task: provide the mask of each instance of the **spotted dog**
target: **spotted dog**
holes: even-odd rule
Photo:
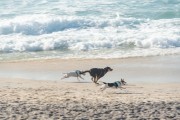
[[[126,81],[125,83],[124,79],[119,80],[121,81],[112,82],[114,83],[109,83],[103,82],[103,84],[100,89],[103,91],[107,88],[115,88],[126,89],[122,87],[122,86],[126,85]]]

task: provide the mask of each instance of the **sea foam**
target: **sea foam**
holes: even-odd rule
[[[180,18],[152,20],[148,19],[126,18],[117,17],[115,18],[102,18],[102,19],[94,17],[93,18],[89,17],[66,16],[48,15],[40,14],[42,15],[33,14],[35,15],[27,15],[19,16],[9,19],[0,19],[0,51],[4,56],[7,53],[16,53],[18,54],[25,53],[32,58],[31,52],[34,52],[35,56],[41,58],[55,58],[115,58],[145,56],[161,55],[176,54],[180,54]],[[47,51],[47,54],[39,53],[39,52]]]
[[[61,18],[63,17],[41,15],[36,15],[32,16],[23,16],[8,20],[1,20],[0,23],[0,45],[1,43],[0,50],[1,52],[28,51],[34,51],[61,50],[82,50],[82,51],[106,49],[118,49],[123,48],[127,49],[136,48],[173,48],[180,47],[180,30],[179,32],[180,24],[180,19],[161,20],[157,20],[139,19],[132,18],[106,19],[92,19],[82,18],[74,17],[76,18],[68,17]]]

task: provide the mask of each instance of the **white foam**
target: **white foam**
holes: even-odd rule
[[[64,17],[60,17],[49,15],[25,15],[23,16],[19,16],[12,19],[8,19],[0,20],[0,34],[3,35],[11,34],[16,33],[20,33],[26,35],[34,35],[49,34],[55,32],[62,31],[68,29],[79,28],[89,26],[91,26],[91,21],[69,17],[68,18]]]
[[[173,54],[179,54],[180,52],[179,48],[180,48],[180,18],[172,19],[162,19],[158,20],[140,19],[130,18],[100,19],[96,19],[73,17],[63,17],[43,15],[34,15],[30,16],[22,16],[11,19],[5,20],[0,20],[0,53],[19,52],[26,52],[49,51],[53,51],[65,53],[64,54],[63,58],[87,58],[85,57],[94,58],[116,58],[121,57],[144,56],[158,55]],[[57,53],[50,57],[62,57],[62,54],[60,55]]]

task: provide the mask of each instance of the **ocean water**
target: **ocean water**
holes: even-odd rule
[[[89,1],[81,0],[9,0],[0,0],[0,61],[23,60],[46,59],[56,58],[65,59],[77,58],[84,59],[95,59],[102,58],[106,59],[113,58],[140,57],[152,56],[171,55],[180,54],[180,0],[104,0],[91,0]]]

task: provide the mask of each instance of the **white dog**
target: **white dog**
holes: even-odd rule
[[[81,77],[81,71],[77,70],[76,71],[67,73],[62,73],[65,74],[61,79],[72,77],[77,77],[78,81],[80,76],[81,79],[85,79]],[[84,73],[83,75],[85,75]]]
[[[100,89],[103,91],[104,90],[107,88],[117,88],[124,89],[126,88],[121,87],[127,83],[123,80],[125,79],[121,79],[120,81],[117,81],[113,83],[108,83],[102,82],[104,83],[101,87]]]

